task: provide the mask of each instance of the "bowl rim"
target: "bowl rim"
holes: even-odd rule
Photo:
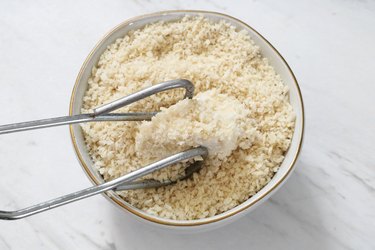
[[[138,211],[132,207],[118,201],[111,193],[114,191],[109,191],[101,194],[106,198],[135,215],[150,222],[151,222],[163,225],[184,227],[189,226],[187,227],[209,224],[223,220],[233,216],[255,205],[260,201],[278,188],[290,174],[295,167],[295,164],[301,151],[304,136],[305,120],[304,105],[300,88],[296,78],[290,67],[284,58],[269,41],[265,38],[256,30],[246,23],[236,18],[229,15],[213,11],[195,10],[167,10],[136,16],[122,22],[113,28],[102,37],[95,45],[86,58],[82,65],[75,81],[70,100],[69,115],[73,115],[73,105],[77,88],[84,71],[86,70],[88,63],[92,56],[102,43],[111,35],[120,28],[140,19],[157,16],[178,13],[212,14],[231,19],[245,26],[254,32],[269,45],[272,50],[280,57],[290,74],[296,87],[301,106],[301,127],[300,140],[294,157],[285,174],[281,177],[279,181],[266,192],[250,203],[237,209],[233,208],[224,215],[220,217],[209,217],[204,221],[197,220],[185,221],[174,220],[168,221],[161,218]],[[86,164],[76,142],[76,138],[72,125],[69,126],[71,140],[75,153],[83,170],[93,184],[98,185],[101,184],[90,171],[90,169]]]

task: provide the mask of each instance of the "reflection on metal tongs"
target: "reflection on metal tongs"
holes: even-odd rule
[[[136,181],[136,180],[160,169],[165,168],[179,162],[195,158],[197,156],[206,157],[208,153],[207,149],[203,147],[197,147],[170,156],[141,168],[123,176],[110,181],[44,202],[22,209],[14,211],[0,211],[0,219],[7,220],[12,220],[24,218],[53,208],[111,190],[117,191],[133,189],[150,188],[154,188],[169,185],[188,178],[201,169],[202,165],[202,161],[197,161],[189,165],[185,170],[185,175],[176,180],[159,181],[151,179],[149,180]],[[125,113],[109,113],[115,110],[157,93],[168,90],[178,88],[185,88],[185,94],[184,98],[192,98],[194,93],[194,86],[189,80],[180,79],[163,82],[145,89],[94,109],[92,113],[46,119],[12,124],[0,126],[0,135],[5,134],[29,130],[78,123],[108,121],[135,121],[150,120],[157,112]]]

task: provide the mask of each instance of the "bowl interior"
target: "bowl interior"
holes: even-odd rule
[[[217,221],[230,217],[248,208],[254,208],[262,202],[286,180],[292,169],[300,150],[303,135],[304,117],[302,99],[298,85],[294,76],[288,65],[272,45],[253,29],[244,23],[232,17],[218,13],[197,11],[171,11],[142,16],[126,21],[115,28],[102,39],[91,52],[82,67],[75,84],[71,99],[70,115],[80,114],[81,110],[83,97],[88,85],[88,79],[90,76],[92,67],[98,62],[100,56],[104,52],[108,45],[112,44],[116,39],[124,36],[131,30],[140,28],[149,23],[160,21],[169,21],[181,18],[186,15],[203,15],[211,20],[216,21],[224,20],[230,23],[239,29],[245,29],[261,49],[263,55],[268,59],[270,63],[280,75],[285,83],[290,88],[290,102],[293,107],[296,114],[296,122],[295,129],[290,147],[279,170],[268,184],[255,195],[240,205],[224,213],[209,218],[191,221],[179,221],[161,218],[150,215],[134,207],[123,200],[115,193],[111,191],[104,194],[115,203],[137,215],[150,221],[168,225],[199,225]],[[93,167],[93,163],[86,148],[82,131],[79,125],[70,126],[73,144],[80,162],[86,173],[96,185],[105,181],[103,179]]]

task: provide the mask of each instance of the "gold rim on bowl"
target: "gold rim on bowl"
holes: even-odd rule
[[[252,27],[240,20],[231,16],[217,12],[196,10],[171,10],[169,11],[164,11],[138,16],[127,20],[121,23],[104,35],[91,51],[85,60],[76,79],[73,89],[70,102],[69,115],[73,115],[73,105],[77,87],[84,71],[86,70],[88,62],[91,57],[101,44],[104,41],[112,34],[121,28],[135,21],[143,18],[170,14],[175,13],[191,13],[212,14],[231,19],[243,25],[255,33],[268,44],[273,51],[278,55],[286,66],[291,76],[296,87],[301,106],[302,115],[301,120],[301,126],[300,139],[297,150],[291,163],[288,168],[287,172],[280,179],[277,183],[266,192],[250,203],[240,208],[233,208],[221,216],[220,214],[214,217],[208,218],[204,221],[195,220],[189,221],[167,221],[160,218],[149,215],[145,212],[143,213],[130,206],[119,201],[115,196],[113,191],[105,192],[103,195],[111,201],[135,215],[152,222],[165,225],[174,226],[195,226],[207,224],[223,220],[241,212],[253,206],[276,189],[289,175],[294,168],[296,162],[301,150],[304,132],[304,108],[302,96],[297,80],[287,62],[271,43]],[[84,161],[76,142],[76,138],[72,125],[70,125],[70,132],[71,138],[75,152],[84,171],[94,185],[100,184],[96,177],[92,174],[89,168]]]

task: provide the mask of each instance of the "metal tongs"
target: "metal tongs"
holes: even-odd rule
[[[188,178],[201,169],[202,165],[202,161],[197,161],[185,168],[185,175],[175,180],[158,181],[152,179],[137,181],[136,180],[151,173],[167,167],[179,162],[192,159],[198,156],[206,157],[209,151],[204,147],[197,147],[170,156],[141,168],[135,171],[110,181],[75,192],[44,202],[23,209],[12,211],[0,211],[0,219],[7,220],[11,220],[20,219],[60,206],[79,200],[104,192],[111,190],[118,191],[133,189],[148,188],[154,188],[169,185]],[[190,81],[181,79],[163,82],[147,88],[94,109],[92,113],[46,119],[12,124],[0,126],[0,135],[10,133],[70,124],[88,122],[113,121],[136,121],[149,120],[158,112],[126,113],[109,113],[139,100],[160,92],[177,88],[185,88],[185,94],[184,98],[192,98],[194,93],[194,86]]]

